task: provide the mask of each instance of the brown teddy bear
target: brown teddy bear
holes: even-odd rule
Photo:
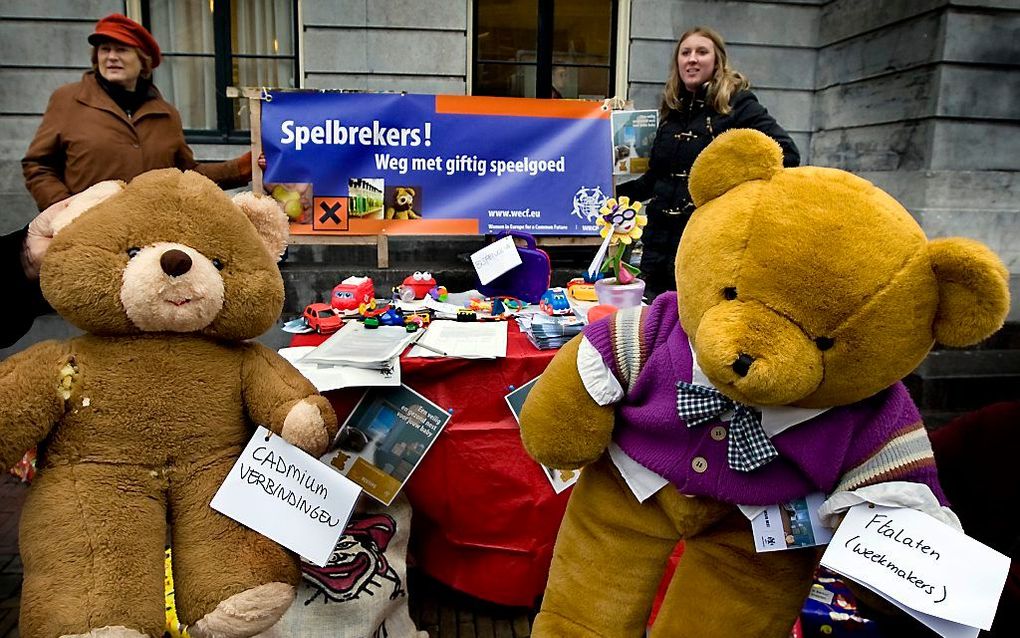
[[[678,539],[685,539],[685,550],[652,631],[651,636],[787,636],[809,589],[819,555],[813,548],[756,553],[748,517],[755,509],[819,492],[828,497],[820,512],[833,525],[851,504],[877,500],[919,509],[957,526],[938,484],[931,448],[918,412],[899,380],[915,368],[936,341],[952,346],[972,345],[1002,325],[1009,306],[1006,270],[996,256],[978,242],[955,238],[928,241],[912,217],[891,197],[868,182],[843,171],[819,167],[783,168],[780,146],[760,132],[737,130],[718,136],[691,168],[690,189],[697,207],[680,244],[676,262],[677,292],[660,296],[648,307],[621,311],[591,325],[557,354],[530,394],[521,417],[523,440],[532,457],[549,467],[584,469],[571,497],[556,543],[548,586],[532,634],[537,637],[642,636],[664,566]]]
[[[41,288],[46,299],[64,318],[87,333],[68,341],[40,343],[0,363],[0,466],[9,467],[24,450],[42,441],[38,475],[28,495],[21,520],[20,546],[24,569],[19,633],[26,638],[162,636],[164,627],[164,544],[172,543],[178,612],[193,638],[251,636],[274,624],[291,604],[299,574],[296,558],[277,544],[211,509],[210,501],[259,423],[312,454],[320,454],[337,431],[336,415],[311,384],[276,353],[250,340],[272,327],[281,312],[284,290],[276,262],[284,247],[287,220],[272,199],[244,193],[232,200],[201,174],[168,169],[143,174],[67,225],[54,239],[41,268]]]
[[[385,216],[386,219],[408,220],[419,219],[422,217],[413,210],[413,206],[415,194],[415,189],[408,187],[399,186],[394,188],[394,206],[387,209]]]

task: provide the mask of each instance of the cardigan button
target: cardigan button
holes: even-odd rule
[[[703,456],[697,456],[692,459],[691,466],[694,471],[699,474],[704,473],[708,468],[708,462]]]
[[[710,434],[711,438],[716,441],[721,441],[726,438],[727,432],[726,427],[719,425],[721,426],[716,426],[711,429]]]
[[[136,143],[137,144],[132,144],[132,147],[136,149],[139,149],[140,147],[140,145]]]

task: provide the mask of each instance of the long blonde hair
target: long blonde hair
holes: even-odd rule
[[[712,78],[707,83],[707,100],[712,109],[721,114],[730,113],[730,101],[734,93],[749,88],[750,84],[747,78],[729,66],[724,39],[712,28],[697,26],[682,33],[675,47],[670,65],[669,76],[666,83],[660,108],[660,118],[664,120],[670,110],[680,110],[682,92],[686,92],[677,61],[681,45],[691,35],[700,35],[712,41],[715,50],[716,64]]]

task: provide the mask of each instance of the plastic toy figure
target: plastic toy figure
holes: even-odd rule
[[[405,278],[402,285],[414,291],[414,299],[424,299],[431,289],[438,285],[430,272],[417,271]]]
[[[593,283],[587,281],[583,278],[572,278],[567,285],[567,293],[576,300],[583,301],[597,301],[596,291]]]
[[[572,312],[566,295],[566,291],[561,287],[549,288],[540,298],[539,306],[542,311],[549,315],[566,315]]]
[[[419,327],[424,328],[428,326],[431,320],[431,315],[426,311],[417,311],[405,315],[404,319],[405,323],[414,323]]]
[[[487,299],[474,298],[469,301],[469,308],[477,312],[492,312],[492,301]]]
[[[374,286],[370,277],[349,277],[333,288],[331,296],[331,306],[342,314],[356,314],[360,305],[368,303],[374,299]]]
[[[382,325],[393,326],[399,326],[404,325],[404,317],[395,307],[388,307],[381,315],[377,315]]]
[[[342,325],[342,321],[329,304],[321,303],[312,303],[307,306],[303,313],[303,317],[307,325],[321,334],[330,334],[337,331]]]

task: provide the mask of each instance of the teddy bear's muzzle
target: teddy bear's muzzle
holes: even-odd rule
[[[824,379],[821,353],[812,338],[793,322],[762,304],[752,301],[726,301],[708,310],[699,323],[692,342],[700,367],[719,390],[739,402],[760,405],[784,405],[797,402],[815,391]]]

